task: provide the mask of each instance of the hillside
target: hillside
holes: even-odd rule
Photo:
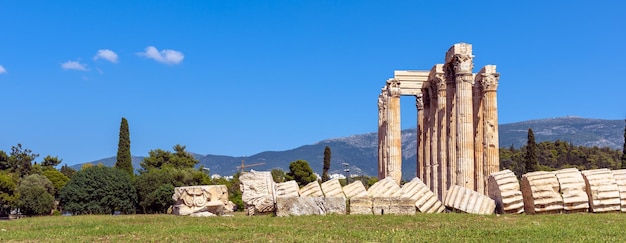
[[[233,175],[243,159],[246,164],[265,163],[251,168],[257,170],[270,170],[277,167],[287,171],[290,162],[300,159],[306,160],[316,172],[321,174],[324,148],[329,145],[332,151],[331,173],[343,173],[342,163],[349,163],[351,174],[360,175],[377,175],[377,133],[366,133],[347,137],[328,139],[309,145],[304,145],[294,149],[283,151],[267,151],[245,157],[236,157],[220,155],[209,155],[193,154],[199,161],[198,166],[203,166],[210,169],[212,174]],[[575,117],[563,117],[528,121],[506,124],[500,124],[500,147],[520,147],[526,143],[528,128],[532,128],[537,142],[561,140],[570,142],[574,145],[608,147],[615,149],[621,148],[623,142],[624,120],[611,120],[591,119]],[[402,131],[403,151],[403,174],[406,179],[415,176],[416,166],[416,129],[407,129]],[[108,166],[115,165],[115,156],[90,162],[94,164],[101,163]],[[139,162],[144,158],[140,156],[133,156],[133,168],[139,168]],[[80,168],[81,164],[73,166],[73,168]]]

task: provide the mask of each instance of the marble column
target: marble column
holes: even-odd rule
[[[447,117],[446,113],[447,93],[446,82],[442,64],[436,64],[430,71],[431,81],[435,84],[437,92],[437,107],[436,118],[437,122],[436,127],[437,140],[438,180],[438,193],[434,193],[441,199],[445,195],[448,187],[447,182],[448,167],[447,166],[447,157],[448,153],[447,148]]]
[[[438,139],[439,137],[437,124],[439,124],[438,117],[438,107],[437,86],[433,80],[429,80],[429,84],[430,106],[430,111],[429,115],[430,119],[430,141],[431,145],[430,146],[431,150],[430,157],[431,170],[430,187],[431,191],[435,194],[435,196],[439,197],[439,185],[440,181],[439,172],[439,163],[438,154],[439,156]]]
[[[475,188],[474,190],[482,194],[488,194],[485,190],[487,175],[484,174],[484,164],[483,162],[484,158],[483,127],[483,92],[481,83],[479,81],[481,75],[477,75],[474,77],[473,92],[473,110],[474,150],[474,178]]]
[[[447,138],[446,143],[447,153],[446,162],[447,172],[446,189],[449,189],[452,185],[456,185],[457,166],[456,165],[456,91],[456,86],[455,79],[453,64],[449,63],[444,65],[445,78],[446,84],[446,123],[447,121],[446,132]]]
[[[378,131],[378,179],[384,179],[386,175],[386,168],[387,161],[386,150],[387,152],[385,140],[386,142],[387,122],[387,92],[386,87],[381,90],[378,99]]]
[[[393,178],[397,184],[400,184],[402,176],[401,168],[402,164],[402,153],[400,115],[400,82],[394,78],[387,81],[389,94],[388,111],[388,119],[387,140],[389,144],[389,161],[387,165],[387,175]]]
[[[448,52],[446,56],[446,63],[453,63],[456,85],[456,121],[457,135],[456,139],[457,143],[456,151],[457,163],[457,185],[474,190],[475,187],[474,178],[474,159],[473,122],[472,87],[473,77],[472,70],[473,66],[472,59],[472,48],[470,44],[460,43],[453,46]]]
[[[430,137],[432,128],[431,125],[430,109],[431,105],[430,95],[430,91],[427,87],[422,89],[424,108],[424,126],[423,139],[424,147],[423,145],[424,163],[424,168],[423,175],[421,179],[426,185],[430,190],[431,186],[431,148]]]
[[[497,94],[496,92],[498,85],[500,74],[496,72],[496,65],[487,65],[482,68],[478,75],[482,75],[482,84],[484,96],[483,100],[484,112],[483,118],[484,120],[484,141],[485,145],[484,174],[486,177],[492,173],[499,171],[500,167],[499,152],[498,118],[497,107]]]
[[[424,108],[423,99],[422,95],[417,95],[416,98],[417,116],[418,114],[417,121],[417,129],[416,133],[417,147],[416,145],[417,151],[417,167],[416,176],[420,178],[423,182],[424,161],[425,161],[423,156],[424,154],[423,148],[424,144],[423,140],[424,122]]]

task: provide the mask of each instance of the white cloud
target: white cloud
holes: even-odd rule
[[[1,65],[0,66],[0,74],[7,73],[6,69]]]
[[[96,55],[93,59],[96,60],[100,59],[104,59],[108,61],[113,63],[117,63],[118,59],[118,55],[114,52],[108,49],[101,49],[103,50],[99,50]]]
[[[87,66],[86,64],[82,64],[77,61],[68,61],[62,64],[61,65],[62,68],[68,70],[75,70],[84,71],[88,71]]]
[[[184,57],[183,53],[178,51],[167,49],[166,49],[159,51],[153,46],[150,46],[146,47],[145,52],[136,53],[140,56],[143,56],[147,58],[153,59],[159,62],[167,64],[177,64],[183,61]]]

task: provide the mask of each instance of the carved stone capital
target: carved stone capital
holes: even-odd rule
[[[464,83],[462,82],[473,84],[473,76],[470,72],[470,74],[461,74],[457,75],[456,79],[457,83]]]
[[[455,55],[454,55],[453,59],[452,63],[453,61],[454,70],[456,74],[467,73],[471,73],[473,69],[473,64],[472,59],[474,58],[470,55],[466,55],[459,54]]]
[[[433,81],[436,85],[438,91],[441,91],[446,90],[447,85],[445,75],[444,73],[436,73],[433,79]]]
[[[419,111],[423,110],[424,108],[424,103],[423,98],[420,94],[419,96],[416,96],[416,106]]]
[[[493,73],[495,74],[483,74],[483,77],[481,81],[482,86],[485,91],[493,91],[497,90],[498,85],[499,75],[498,73]]]
[[[389,91],[389,95],[392,97],[399,97],[401,93],[400,85],[400,81],[396,79],[391,79],[387,81],[389,87],[388,89]]]

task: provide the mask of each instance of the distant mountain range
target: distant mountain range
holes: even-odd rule
[[[238,157],[218,155],[204,155],[192,153],[199,160],[198,167],[203,166],[210,169],[210,174],[231,175],[235,173],[242,160],[247,164],[265,163],[249,168],[256,170],[268,170],[279,168],[287,171],[290,162],[301,159],[308,161],[313,170],[321,174],[323,163],[323,153],[326,146],[331,148],[332,153],[330,173],[344,173],[343,163],[349,163],[350,174],[377,176],[377,133],[368,133],[344,137],[324,140],[314,144],[301,146],[294,149],[283,151],[268,151],[245,157]],[[608,147],[615,149],[623,148],[624,120],[613,120],[591,119],[576,117],[563,117],[526,121],[499,125],[500,148],[507,148],[511,146],[518,148],[526,144],[528,128],[532,128],[537,142],[561,140],[573,143],[574,145]],[[415,175],[416,167],[416,129],[407,129],[402,131],[403,169],[403,177],[410,179]],[[93,161],[88,163],[96,164],[101,163],[107,166],[113,166],[116,160],[115,156]],[[144,156],[133,156],[133,166],[137,169]],[[80,168],[82,164],[71,166],[76,169]]]

